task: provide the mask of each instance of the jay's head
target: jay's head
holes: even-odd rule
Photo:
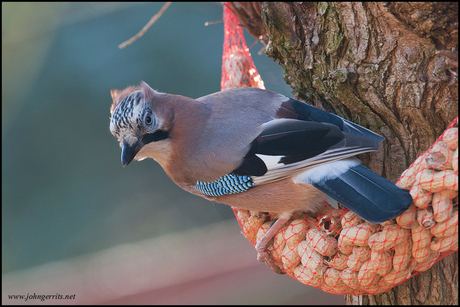
[[[123,166],[128,165],[133,159],[140,160],[150,157],[160,161],[164,155],[168,155],[169,143],[169,132],[174,121],[174,112],[164,102],[164,94],[155,91],[146,83],[142,81],[140,87],[129,87],[122,91],[114,90],[111,91],[113,102],[111,109],[110,131],[120,144],[122,151],[121,161]]]

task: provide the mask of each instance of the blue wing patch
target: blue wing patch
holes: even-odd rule
[[[219,196],[244,192],[251,188],[254,184],[250,176],[242,176],[231,173],[221,177],[217,180],[213,182],[205,182],[197,181],[197,184],[192,187],[196,189],[208,196]]]

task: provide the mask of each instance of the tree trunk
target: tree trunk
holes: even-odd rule
[[[293,3],[267,2],[260,4],[237,3],[230,5],[248,29],[250,24],[253,35],[264,39],[267,45],[266,54],[279,62],[285,71],[284,78],[293,89],[293,94],[299,99],[353,121],[386,137],[379,152],[359,156],[364,164],[377,173],[394,182],[410,164],[436,140],[458,113],[458,85],[455,68],[456,55],[447,51],[458,47],[458,3],[384,3],[340,2]],[[414,277],[384,294],[360,296],[346,295],[348,304],[458,304],[458,252],[441,260],[429,270]],[[261,17],[265,29],[260,29],[260,22],[253,21]]]

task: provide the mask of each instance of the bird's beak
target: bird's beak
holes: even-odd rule
[[[142,142],[142,137],[139,137],[138,141],[132,145],[127,144],[126,141],[123,145],[122,151],[121,160],[123,167],[127,166],[134,158],[138,152],[139,152],[143,145]]]

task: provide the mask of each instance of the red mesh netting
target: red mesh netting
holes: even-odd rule
[[[270,254],[285,273],[303,283],[334,294],[375,294],[384,292],[413,276],[428,269],[439,260],[458,249],[458,128],[456,119],[431,147],[414,162],[402,175],[397,183],[398,187],[409,189],[415,203],[404,213],[392,220],[381,224],[373,224],[363,220],[347,209],[335,209],[331,207],[327,213],[314,218],[302,213],[295,214],[275,236],[269,247]],[[277,218],[277,214],[255,212],[239,209],[234,209],[244,235],[255,245],[267,231],[272,220]]]
[[[244,38],[243,34],[243,30],[238,18],[228,7],[228,5],[224,5],[223,19],[224,21],[224,39],[223,54],[222,69],[221,90],[225,90],[240,87],[257,87],[263,89],[265,89],[263,82],[255,67]]]

